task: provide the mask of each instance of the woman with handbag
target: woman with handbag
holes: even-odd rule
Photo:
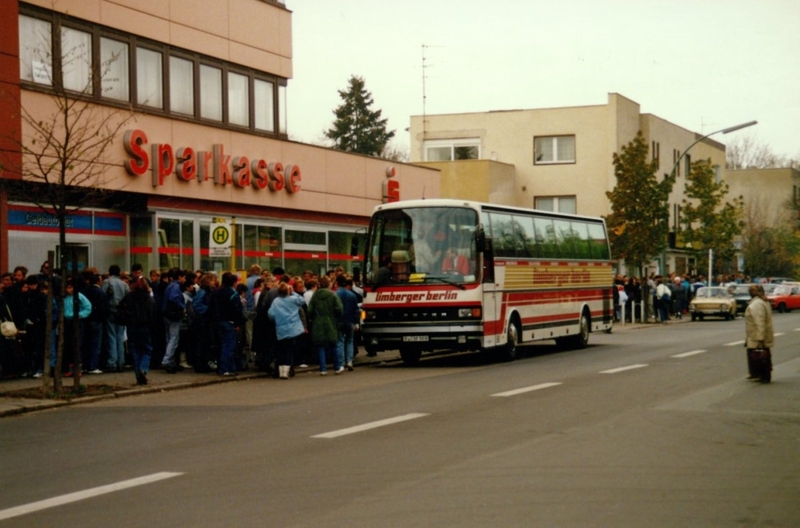
[[[749,292],[751,299],[745,312],[746,332],[746,340],[745,345],[747,352],[749,374],[748,379],[757,380],[767,384],[771,381],[772,364],[771,359],[771,348],[774,344],[774,333],[772,321],[772,308],[764,293],[763,289],[760,285],[754,284],[749,287]]]

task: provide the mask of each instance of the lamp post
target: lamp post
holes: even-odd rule
[[[757,120],[753,120],[730,127],[718,130],[700,137],[691,144],[683,151],[675,162],[671,171],[670,172],[670,177],[673,177],[678,165],[683,158],[689,151],[693,147],[698,143],[711,136],[721,133],[726,134],[746,128],[757,124]],[[712,268],[713,256],[713,248],[708,248],[708,286],[711,286],[713,274]]]

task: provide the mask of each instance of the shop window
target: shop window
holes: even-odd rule
[[[184,269],[193,269],[194,246],[193,229],[193,221],[188,219],[184,220],[167,218],[160,218],[158,222],[158,242],[159,268],[166,269],[177,267]]]
[[[195,112],[194,107],[194,62],[178,57],[170,56],[170,111],[181,114],[193,116]]]
[[[228,72],[228,109],[229,115],[228,119],[230,124],[245,126],[249,126],[249,79],[244,75],[232,72]]]
[[[285,232],[285,243],[290,244],[312,245],[325,246],[326,244],[326,233],[322,232],[299,230],[293,230],[287,229]]]
[[[163,92],[162,53],[145,48],[137,47],[136,51],[137,99],[137,103],[141,105],[153,108],[163,109]]]
[[[271,270],[282,265],[281,238],[281,227],[250,225],[243,225],[243,252],[244,260],[241,266],[242,269],[247,269],[254,264],[258,264],[264,270]]]
[[[19,32],[20,76],[22,80],[44,85],[53,86],[52,65],[51,22],[22,15],[19,18]]]
[[[200,73],[200,117],[206,119],[217,121],[222,121],[222,70],[218,68],[202,64],[199,69]]]
[[[131,264],[136,263],[140,263],[147,269],[152,265],[153,229],[153,221],[151,216],[130,216],[130,242]]]
[[[261,130],[270,132],[274,132],[275,128],[274,117],[274,84],[260,79],[255,79],[254,84],[255,118],[255,128]]]
[[[101,62],[100,67],[102,97],[126,102],[130,100],[129,89],[129,49],[126,43],[111,39],[102,37],[100,43]]]
[[[534,164],[545,164],[574,163],[576,160],[575,153],[575,135],[568,136],[534,137]]]
[[[351,245],[354,234],[353,232],[347,232],[329,231],[328,238],[329,267],[342,266],[346,272],[352,272],[354,266],[359,266],[358,261],[354,262],[351,253]]]
[[[68,27],[61,27],[61,46],[62,58],[61,62],[63,87],[67,90],[88,94],[92,94],[92,76],[91,72],[92,62],[92,55],[91,34]]]

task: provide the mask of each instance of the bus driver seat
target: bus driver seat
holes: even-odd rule
[[[408,251],[404,250],[396,250],[391,253],[392,273],[392,277],[395,282],[408,282],[411,270],[411,259]]]

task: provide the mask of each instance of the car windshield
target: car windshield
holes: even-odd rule
[[[733,287],[730,289],[730,293],[734,295],[749,295],[749,289],[750,285],[749,284],[746,284],[742,285],[737,285]]]
[[[787,286],[779,286],[775,287],[771,294],[772,295],[789,295],[791,292],[791,287]]]
[[[725,298],[729,297],[728,292],[724,288],[712,287],[704,287],[697,290],[696,297],[699,298],[724,297]]]
[[[774,291],[778,286],[777,284],[762,284],[762,287],[766,295],[767,294],[772,294]]]

